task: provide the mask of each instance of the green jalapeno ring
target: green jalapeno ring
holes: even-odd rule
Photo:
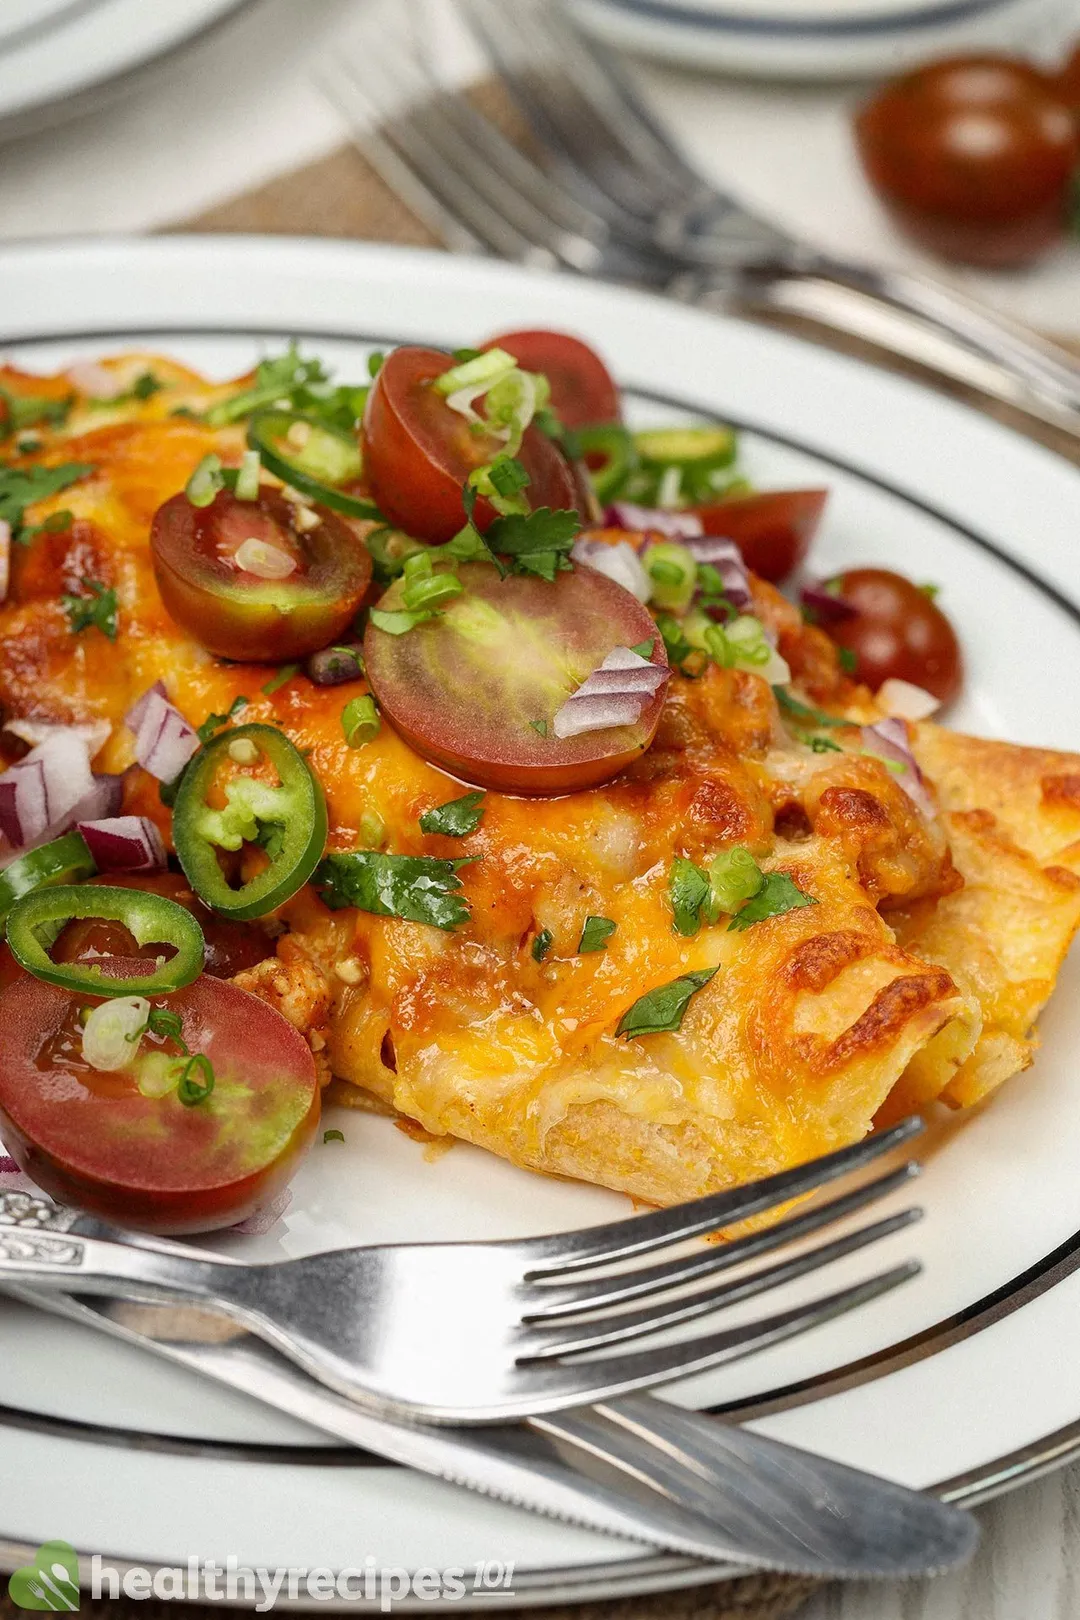
[[[204,903],[221,914],[237,920],[250,920],[265,915],[283,904],[308,881],[322,857],[328,830],[327,809],[322,789],[303,756],[282,732],[263,723],[250,723],[221,733],[204,745],[185,770],[175,802],[172,831],[176,853],[189,883]],[[217,846],[207,835],[205,823],[208,812],[207,795],[220,763],[246,739],[267,756],[277,772],[280,788],[272,790],[278,798],[280,813],[268,818],[253,812],[260,825],[271,826],[278,835],[267,869],[235,890],[229,886],[218,859]],[[263,785],[262,778],[245,778]]]
[[[633,436],[623,427],[616,425],[602,425],[577,429],[567,436],[568,447],[575,456],[586,461],[592,486],[599,502],[605,505],[616,499],[621,493],[631,476],[639,468],[639,457]]]
[[[17,858],[0,874],[0,925],[20,897],[41,888],[78,883],[94,875],[97,867],[81,835],[72,831]]]
[[[35,977],[65,990],[109,997],[137,995],[150,997],[170,993],[191,983],[204,972],[205,942],[201,927],[191,913],[176,903],[150,892],[110,886],[63,885],[35,889],[17,900],[7,917],[7,941],[18,964]],[[49,951],[67,922],[84,919],[121,922],[139,945],[158,944],[175,946],[176,956],[159,962],[151,973],[122,977],[105,974],[102,963],[53,963]]]
[[[260,412],[252,419],[247,430],[247,445],[259,452],[263,467],[295,489],[321,504],[349,516],[371,520],[382,520],[378,509],[371,501],[350,495],[304,465],[304,451],[290,451],[287,447],[287,434],[297,423],[307,427],[318,442],[339,455],[342,480],[358,476],[362,470],[362,459],[356,440],[318,419],[289,411],[272,410]]]

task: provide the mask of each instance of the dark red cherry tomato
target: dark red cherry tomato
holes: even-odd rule
[[[282,1190],[313,1139],[321,1108],[318,1079],[309,1046],[284,1017],[260,999],[222,980],[207,977],[152,1003],[180,1016],[185,1045],[209,1059],[215,1078],[209,1095],[188,1107],[173,1082],[183,1068],[182,1048],[166,1038],[145,1035],[131,1066],[106,1074],[90,1067],[82,1057],[80,1014],[88,1000],[24,975],[0,993],[0,1136],[22,1169],[49,1195],[134,1228],[177,1234],[211,1230],[240,1222]],[[192,1073],[199,1088],[205,1085],[204,1070]]]
[[[989,265],[1019,264],[1036,256],[1061,237],[1067,226],[1074,175],[1080,162],[1080,131],[1061,83],[1029,63],[1003,56],[984,55],[946,59],[908,73],[885,87],[861,110],[856,121],[857,147],[868,178],[900,227],[935,252],[966,262]]]
[[[737,543],[749,568],[768,581],[781,582],[805,559],[820,522],[829,493],[824,488],[792,491],[770,491],[723,500],[693,509],[701,519],[706,534],[730,538]]]
[[[452,357],[438,350],[407,347],[395,350],[383,364],[369,394],[364,421],[365,465],[374,500],[390,522],[413,536],[439,545],[448,541],[464,526],[466,519],[461,489],[472,471],[496,458],[506,448],[496,436],[474,433],[469,423],[430,384],[453,365]],[[536,428],[527,429],[518,457],[531,479],[525,494],[531,508],[579,509],[574,477],[564,456],[551,440]],[[496,512],[485,499],[476,502],[475,521],[482,533],[495,520]]]
[[[275,489],[264,485],[257,501],[242,501],[225,489],[207,507],[195,507],[182,492],[169,500],[156,512],[151,529],[151,547],[157,583],[166,608],[179,625],[216,655],[238,661],[278,662],[305,657],[342,637],[349,629],[371,578],[371,556],[346,522],[324,507],[311,507],[319,522],[304,528],[301,510]],[[295,566],[284,578],[266,578],[237,564],[236,555],[248,538],[268,543],[276,556],[291,559]]]
[[[476,785],[517,794],[554,795],[575,792],[610,779],[650,746],[663,707],[663,689],[652,699],[635,725],[609,728],[559,740],[551,725],[556,710],[616,646],[652,645],[652,662],[666,667],[665,648],[650,614],[626,589],[586,566],[557,574],[553,584],[534,577],[511,576],[503,580],[486,564],[471,564],[458,570],[466,593],[447,602],[439,617],[396,637],[370,624],[365,637],[366,674],[384,713],[411,748],[427,760]],[[378,606],[388,609],[401,607],[400,584],[393,585]]]
[[[855,655],[854,677],[876,691],[885,679],[898,678],[927,690],[945,704],[957,695],[962,682],[962,659],[958,638],[949,620],[925,589],[896,573],[875,567],[846,570],[829,587],[855,612],[825,627],[832,639]]]
[[[551,406],[566,428],[574,428],[618,422],[621,418],[619,391],[604,362],[592,348],[577,338],[560,332],[545,330],[523,330],[503,334],[483,344],[484,349],[501,348],[516,358],[523,369],[545,375],[551,387]]]

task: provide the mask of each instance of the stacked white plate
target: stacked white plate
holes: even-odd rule
[[[567,0],[576,17],[597,36],[617,46],[697,67],[760,76],[811,78],[855,78],[891,72],[935,56],[974,49],[1022,49],[1029,54],[1055,50],[1080,24],[1075,0]]]
[[[54,120],[89,108],[124,85],[131,74],[199,36],[249,0],[0,0],[0,138],[28,133]]]

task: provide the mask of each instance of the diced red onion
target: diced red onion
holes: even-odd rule
[[[157,828],[149,818],[136,816],[119,816],[93,820],[79,820],[76,825],[100,871],[154,872],[164,869],[167,863],[166,851]]]
[[[629,541],[621,541],[613,545],[583,537],[575,543],[572,553],[573,560],[591,567],[625,588],[643,604],[649,599],[652,587],[636,549]]]
[[[110,400],[116,398],[127,390],[127,384],[115,373],[92,361],[83,361],[68,368],[67,376],[79,391],[101,400]]]
[[[649,531],[659,532],[672,539],[683,541],[703,536],[702,520],[694,512],[643,507],[627,502],[615,502],[606,509],[605,521],[609,526],[643,533]]]
[[[138,763],[150,774],[162,782],[170,783],[178,777],[199,747],[199,740],[196,732],[164,695],[164,689],[159,681],[144,695],[128,714],[127,723],[135,732],[135,752]]]
[[[293,1196],[291,1189],[286,1188],[268,1204],[257,1209],[253,1214],[230,1229],[245,1235],[265,1235],[274,1227],[290,1206]]]
[[[0,1194],[23,1193],[33,1196],[40,1196],[41,1192],[34,1182],[20,1169],[16,1161],[4,1152],[0,1143]],[[17,1208],[13,1213],[18,1214]]]
[[[12,535],[10,523],[6,521],[0,521],[0,601],[6,600],[10,581],[10,570]]]
[[[902,719],[887,718],[861,728],[861,744],[863,752],[903,767],[897,773],[897,781],[923,814],[931,816],[935,815],[935,806],[926,788],[922,773],[911,749],[906,726]]]
[[[66,732],[84,739],[91,759],[97,754],[108,739],[112,729],[110,723],[105,720],[65,724],[26,718],[5,720],[3,729],[33,747],[38,747],[60,732]]]
[[[941,707],[940,701],[933,694],[914,684],[898,678],[888,678],[881,686],[876,694],[876,703],[891,717],[917,722],[929,718]]]
[[[647,705],[670,678],[670,670],[663,665],[655,664],[626,647],[616,647],[586,679],[556,713],[553,720],[553,732],[561,740],[592,731],[637,723]]]
[[[857,611],[853,605],[840,596],[829,591],[823,583],[807,585],[801,592],[800,599],[803,606],[811,610],[823,625],[839,623],[856,615]]]
[[[31,847],[71,825],[71,814],[94,789],[89,752],[85,739],[66,729],[57,732],[0,775],[0,831],[17,850]]]
[[[712,565],[721,577],[726,595],[737,608],[744,610],[752,607],[752,596],[748,572],[740,550],[734,541],[723,537],[704,536],[690,539],[685,543],[698,565]]]

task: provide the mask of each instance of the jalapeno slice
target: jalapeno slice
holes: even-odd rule
[[[576,457],[585,461],[592,486],[600,503],[606,505],[617,497],[639,465],[639,457],[634,438],[626,429],[616,425],[600,425],[576,429],[568,435],[567,448]]]
[[[94,875],[97,868],[81,835],[74,831],[28,852],[14,860],[0,875],[0,923],[19,898],[40,888],[77,883]]]
[[[175,802],[172,831],[176,852],[189,883],[203,902],[221,914],[240,921],[261,917],[279,907],[307,882],[323,854],[328,828],[327,811],[322,789],[303,756],[279,730],[265,724],[253,723],[224,731],[207,743],[186,768]],[[262,847],[268,864],[260,873],[235,887],[229,882],[219,852],[238,852],[245,847]],[[250,769],[266,760],[278,777],[276,785]],[[217,809],[209,801],[210,790],[219,784],[223,804]]]
[[[252,419],[247,430],[247,442],[251,448],[258,451],[264,467],[292,487],[322,504],[346,515],[369,520],[379,520],[380,514],[373,502],[348,493],[339,486],[359,480],[363,472],[363,460],[356,438],[341,432],[314,418],[287,411],[273,410],[261,412]]]
[[[193,982],[203,972],[205,945],[202,930],[192,914],[179,905],[149,892],[110,886],[63,885],[51,888],[39,888],[17,899],[7,918],[7,940],[16,962],[34,977],[63,989],[106,997],[168,994]],[[123,975],[107,973],[102,962],[54,962],[48,952],[67,923],[84,919],[120,922],[139,946],[157,944],[174,947],[175,956],[159,960],[152,972]]]

